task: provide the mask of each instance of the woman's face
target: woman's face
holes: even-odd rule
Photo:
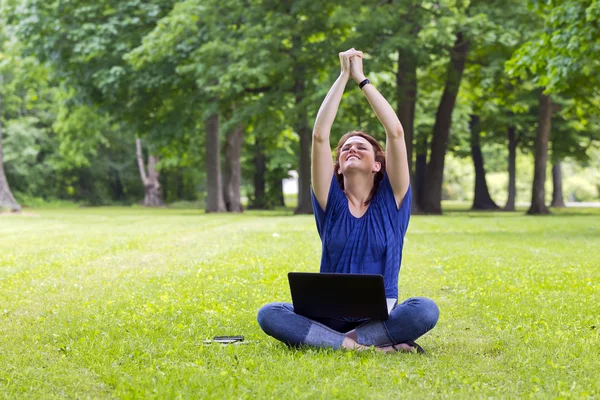
[[[375,153],[372,144],[365,139],[359,136],[352,136],[343,145],[340,152],[339,162],[340,164],[340,173],[344,173],[351,170],[358,170],[372,172],[374,173],[379,171],[381,167],[380,163],[375,161]]]

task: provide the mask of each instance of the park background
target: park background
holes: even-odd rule
[[[366,52],[365,71],[397,111],[405,130],[413,180],[415,212],[440,213],[442,200],[469,201],[474,209],[514,208],[515,202],[532,202],[531,213],[546,213],[546,205],[600,200],[600,140],[597,2],[541,1],[526,2],[464,1],[407,2],[215,1],[67,1],[3,0],[0,24],[0,108],[1,112],[0,205],[10,208],[69,202],[84,205],[181,205],[215,211],[240,211],[242,207],[264,209],[286,205],[282,181],[298,175],[297,196],[288,196],[288,203],[298,213],[310,213],[310,158],[311,126],[320,104],[339,71],[338,52],[353,47]],[[333,129],[332,144],[348,130],[363,129],[382,140],[385,134],[358,88],[350,81]]]
[[[600,2],[596,0],[493,1],[441,0],[428,1],[188,0],[0,0],[0,398],[524,398],[597,398],[600,393],[600,207],[600,75]],[[290,301],[287,271],[317,271],[322,250],[310,204],[310,129],[321,102],[339,73],[338,53],[352,47],[365,52],[365,73],[395,108],[405,130],[414,196],[411,220],[405,240],[399,287],[400,297],[425,296],[434,299],[442,311],[436,328],[419,340],[426,355],[288,348],[260,331],[255,314],[268,301]],[[350,81],[332,131],[332,146],[342,133],[361,128],[382,140],[385,134],[357,86]],[[209,341],[214,335],[245,334],[244,344],[224,346]]]

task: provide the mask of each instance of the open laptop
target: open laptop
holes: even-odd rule
[[[383,276],[370,274],[330,273],[289,272],[288,277],[293,304],[295,312],[309,318],[366,318],[382,320],[387,320],[396,300],[392,299],[386,299]]]

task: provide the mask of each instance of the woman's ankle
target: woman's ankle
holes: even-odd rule
[[[357,334],[355,329],[346,333],[345,336],[355,341],[356,343],[357,339]]]

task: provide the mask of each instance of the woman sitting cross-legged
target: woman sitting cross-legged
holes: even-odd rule
[[[318,113],[313,131],[312,158],[312,197],[317,227],[323,244],[320,272],[380,274],[384,277],[386,297],[396,304],[386,321],[348,318],[310,319],[295,313],[292,305],[287,303],[269,303],[258,312],[258,322],[265,333],[289,345],[307,345],[320,347],[362,349],[373,346],[380,351],[423,351],[414,341],[436,326],[440,310],[432,300],[420,297],[411,298],[397,305],[398,280],[405,234],[409,221],[411,206],[411,190],[406,148],[402,125],[389,103],[364,76],[362,66],[363,52],[351,49],[340,54],[341,73],[324,100]],[[342,136],[336,149],[334,166],[331,159],[330,133],[345,87],[350,77],[358,83],[386,132],[386,150],[371,136],[359,131],[349,132]]]

